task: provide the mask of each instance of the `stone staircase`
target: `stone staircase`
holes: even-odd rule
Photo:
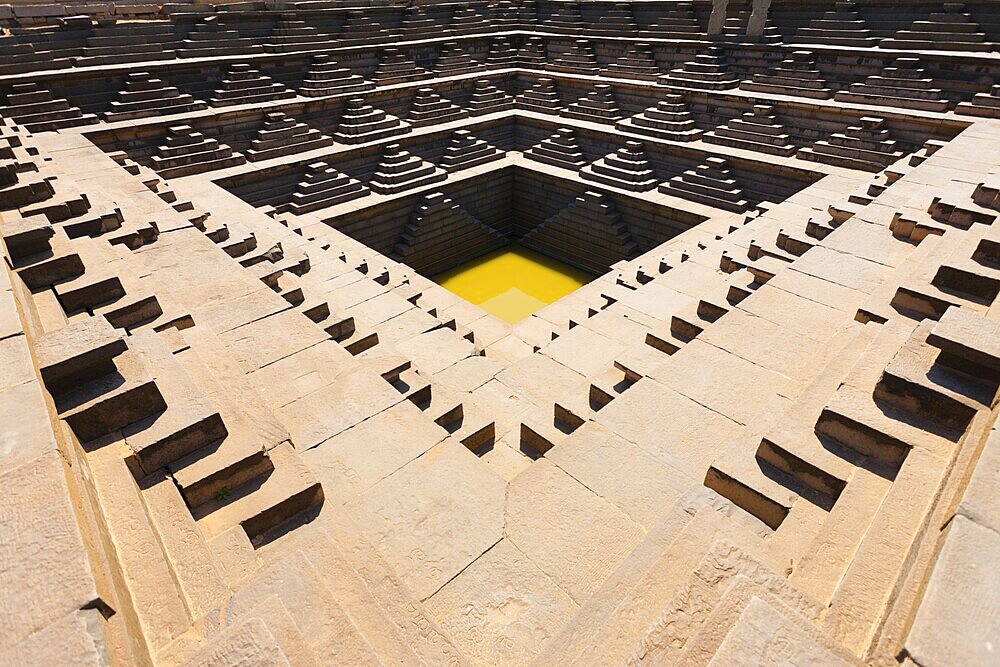
[[[648,108],[638,114],[620,121],[616,125],[617,129],[639,134],[675,141],[691,141],[696,139],[703,133],[697,127],[694,119],[684,100],[683,96],[678,94],[668,94],[653,107]]]
[[[359,75],[353,74],[349,68],[342,67],[328,55],[318,55],[313,57],[309,70],[298,90],[298,94],[310,97],[317,97],[349,92],[360,92],[374,89],[374,83],[368,81]]]
[[[654,189],[657,183],[655,172],[648,161],[642,142],[628,141],[624,147],[581,169],[580,177],[586,180],[594,181],[610,186],[638,192],[642,192]]]
[[[940,11],[931,13],[927,19],[915,21],[909,29],[899,31],[891,38],[884,39],[879,42],[880,48],[920,50],[935,50],[985,52],[993,50],[994,46],[968,12],[964,3],[943,3]]]
[[[745,113],[742,117],[731,120],[726,124],[704,134],[702,138],[705,142],[778,155],[787,156],[794,155],[798,148],[792,143],[784,127],[779,123],[772,105],[755,105],[752,111]]]
[[[717,157],[710,157],[701,165],[672,178],[658,187],[660,192],[730,211],[741,212],[747,210],[750,206],[737,182],[733,176],[725,159]]]

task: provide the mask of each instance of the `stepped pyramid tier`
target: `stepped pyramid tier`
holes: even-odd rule
[[[481,65],[467,54],[457,42],[449,42],[442,45],[440,54],[435,64],[435,70],[443,76],[455,75],[477,70]]]
[[[504,158],[504,152],[500,150],[483,140],[476,138],[467,130],[458,130],[453,134],[439,165],[449,172],[455,171],[476,166]]]
[[[667,94],[655,107],[651,107],[638,114],[620,121],[615,125],[619,130],[656,137],[662,139],[678,141],[690,141],[699,137],[702,132],[698,129],[682,95],[678,94]]]
[[[374,191],[381,194],[392,194],[442,181],[447,178],[447,173],[443,170],[402,149],[399,144],[392,144],[385,147],[385,151],[382,159],[369,182],[369,187]]]
[[[638,253],[638,247],[632,238],[629,230],[611,200],[599,192],[587,191],[567,206],[527,233],[520,241],[522,245],[551,256],[571,258],[572,264],[592,274],[602,274],[619,261],[632,258]]]
[[[175,57],[175,48],[180,45],[180,38],[171,22],[130,23],[120,24],[116,21],[100,21],[92,30],[81,51],[81,56],[73,61],[76,67],[93,65],[170,59]],[[127,25],[127,33],[121,29]]]
[[[175,87],[169,85],[145,72],[138,72],[127,75],[124,89],[120,92],[117,100],[111,103],[111,109],[103,114],[107,123],[138,118],[201,110],[207,107],[205,102],[194,99],[190,94],[183,94]]]
[[[386,41],[393,38],[392,34],[371,17],[371,12],[354,10],[348,12],[341,30],[339,41],[347,43],[377,43]]]
[[[740,89],[750,91],[822,99],[829,99],[833,94],[816,65],[815,56],[811,51],[793,51],[789,57],[781,62],[773,71],[766,74],[754,74],[751,80],[741,82]]]
[[[245,104],[251,104],[295,97],[295,92],[287,88],[282,84],[272,80],[247,64],[234,64],[221,83],[221,87],[214,92],[210,102],[213,107],[218,107]]]
[[[748,10],[738,10],[735,15],[726,16],[721,37],[724,41],[743,42],[747,41],[769,43],[777,43],[781,41],[780,31],[775,26],[771,25],[769,17],[765,18],[763,28],[760,35],[749,35],[752,11]]]
[[[560,128],[552,135],[523,153],[525,158],[559,167],[576,171],[580,169],[586,162],[578,141],[573,130],[566,128]]]
[[[660,192],[717,208],[737,212],[745,212],[750,206],[724,158],[716,157],[708,157],[705,162],[694,169],[690,169],[658,186]]]
[[[488,20],[476,8],[469,6],[460,7],[454,11],[449,28],[454,34],[459,35],[489,32],[491,28]]]
[[[479,221],[442,192],[426,195],[417,207],[394,249],[393,259],[402,262],[426,275],[433,275],[447,270],[472,258],[481,256],[507,245],[507,239],[502,234]]]
[[[304,21],[295,19],[293,14],[283,18],[276,23],[270,34],[263,43],[264,51],[271,52],[306,51],[327,48],[331,41],[330,35],[321,33],[317,28],[308,24]]]
[[[302,215],[317,210],[330,207],[369,195],[371,190],[359,181],[344,174],[324,162],[317,162],[307,165],[304,179],[299,182],[289,202],[275,208],[280,212],[288,212],[298,215]]]
[[[793,155],[797,150],[783,126],[778,122],[773,105],[755,105],[751,111],[738,118],[732,119],[726,124],[704,134],[702,138],[704,142],[778,155],[787,156]]]
[[[226,23],[218,16],[212,16],[199,23],[186,37],[177,51],[178,57],[191,58],[211,57],[249,54],[262,51],[262,46],[253,43],[253,39],[241,37],[239,31],[228,27]]]
[[[591,27],[588,32],[595,35],[626,37],[635,36],[638,32],[638,28],[635,22],[630,5],[626,3],[616,3],[605,13],[601,16],[596,25]]]
[[[723,90],[736,87],[739,83],[739,79],[729,72],[729,65],[724,55],[724,51],[720,47],[710,46],[692,60],[684,63],[680,68],[674,69],[659,78],[660,84],[676,87],[706,90]]]
[[[351,144],[377,140],[411,131],[411,126],[397,118],[367,104],[360,98],[347,100],[345,109],[334,137],[338,142]]]
[[[264,124],[251,143],[251,147],[244,152],[249,161],[258,161],[317,149],[332,145],[334,141],[319,131],[293,119],[282,112],[271,112],[266,115]]]
[[[941,89],[934,87],[934,80],[926,75],[917,58],[897,58],[892,67],[885,68],[881,74],[870,76],[862,83],[851,84],[848,90],[837,92],[834,98],[838,101],[885,106],[893,106],[940,112],[948,111],[949,103]]]
[[[418,6],[407,9],[400,26],[400,32],[404,40],[413,40],[440,37],[442,33],[442,29],[438,22],[429,16],[424,7]]]
[[[541,25],[545,31],[567,33],[578,33],[583,31],[585,27],[578,4],[574,2],[561,2],[556,4],[555,9],[546,19],[542,20]]]
[[[645,154],[643,143],[636,141],[628,141],[624,147],[581,169],[580,174],[581,178],[610,186],[637,192],[643,192],[654,189],[657,184],[655,174]]]
[[[493,10],[493,15],[490,21],[494,29],[499,31],[516,30],[521,23],[519,9],[517,5],[511,0],[500,0],[494,4]]]
[[[994,50],[994,44],[987,41],[987,36],[967,11],[964,3],[946,3],[942,4],[941,11],[931,13],[927,19],[915,21],[908,30],[900,30],[891,38],[883,39],[878,43],[881,48],[916,50],[977,51],[988,52]]]
[[[498,112],[513,108],[515,103],[513,97],[495,86],[487,78],[475,81],[475,87],[468,105],[469,112],[474,116]]]
[[[600,71],[592,46],[588,40],[576,40],[563,50],[557,51],[553,49],[550,56],[550,61],[546,64],[545,69],[559,71],[595,75]]]
[[[627,47],[625,53],[607,66],[601,73],[605,76],[631,78],[654,80],[662,73],[657,65],[653,55],[651,45],[643,43],[630,43]]]
[[[230,147],[193,130],[189,125],[169,127],[164,143],[158,147],[156,154],[149,161],[158,174],[165,179],[183,176],[240,165],[246,163],[246,158],[242,154],[234,152]]]
[[[799,27],[793,41],[800,43],[863,47],[875,47],[879,41],[866,26],[865,22],[857,10],[856,3],[851,1],[841,1],[836,3],[835,10],[824,13],[823,17],[812,21],[808,27]]]
[[[1000,118],[1000,85],[994,85],[988,93],[977,93],[973,98],[971,102],[964,102],[957,105],[955,113],[992,118]]]
[[[382,53],[382,58],[373,75],[374,81],[380,85],[407,82],[427,78],[431,76],[425,69],[417,66],[413,60],[409,59],[406,55],[394,48],[385,48]]]
[[[443,98],[431,88],[421,88],[416,93],[407,119],[413,127],[418,127],[447,122],[468,116],[468,112],[456,105]]]
[[[650,37],[670,39],[701,39],[705,34],[695,15],[694,2],[678,2],[670,4],[669,9],[664,9],[658,12],[655,21],[647,27],[639,31],[640,37]]]
[[[596,122],[613,123],[623,118],[615,101],[613,89],[609,84],[597,84],[591,92],[560,111],[560,115],[568,117]]]
[[[813,146],[799,150],[796,156],[803,159],[876,172],[897,161],[903,156],[903,152],[897,146],[883,118],[875,117],[863,117],[858,126],[851,126],[845,132],[832,135],[829,139],[816,142]]]
[[[539,36],[528,37],[518,50],[517,57],[518,63],[523,67],[542,69],[546,62],[545,41],[540,37]]]
[[[552,79],[544,77],[538,79],[534,85],[515,98],[517,108],[521,108],[542,113],[556,113],[563,107],[555,87],[555,83]]]
[[[92,124],[98,122],[96,115],[83,113],[78,107],[71,106],[67,100],[53,97],[50,92],[34,83],[21,83],[12,85],[6,97],[6,104],[0,108],[0,116],[10,119],[31,131],[48,131],[75,126]]]
[[[329,55],[318,55],[313,58],[310,68],[298,90],[299,94],[311,97],[325,96],[348,92],[359,92],[373,89],[375,85],[361,76],[352,73],[350,69],[341,66]]]
[[[513,48],[508,38],[503,36],[493,38],[485,63],[489,67],[496,67],[501,68],[516,67],[519,59],[517,49]]]

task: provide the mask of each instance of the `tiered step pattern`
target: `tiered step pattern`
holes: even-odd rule
[[[180,38],[172,22],[127,23],[107,22],[103,21],[93,28],[82,49],[82,56],[74,61],[76,67],[84,66],[154,60],[165,60],[175,57],[175,48],[180,44]]]
[[[585,26],[580,11],[578,4],[575,2],[565,2],[556,4],[554,11],[546,18],[540,22],[546,31],[562,33],[577,33],[582,32]]]
[[[513,97],[495,86],[487,79],[476,80],[474,90],[468,104],[468,108],[471,115],[475,116],[498,112],[513,108],[515,103]]]
[[[505,68],[516,67],[518,63],[518,51],[511,44],[509,39],[504,36],[493,38],[485,63],[485,67],[496,68]]]
[[[535,35],[527,38],[518,50],[518,62],[522,67],[536,69],[544,69],[546,62],[546,52],[544,39]]]
[[[857,9],[856,3],[852,1],[838,1],[836,5],[835,11],[826,12],[822,18],[813,20],[808,27],[799,28],[794,39],[795,42],[810,44],[824,44],[859,47],[874,47],[878,45],[879,39],[872,34]]]
[[[586,161],[582,152],[578,141],[572,129],[560,128],[552,135],[524,152],[524,157],[532,160],[575,171],[584,165]]]
[[[90,114],[85,114],[77,107],[71,106],[67,100],[53,97],[49,91],[41,88],[35,83],[14,84],[6,97],[6,105],[0,108],[0,116],[8,118],[32,131],[50,131],[74,126],[92,124],[98,122],[97,116]]]
[[[545,67],[547,70],[594,75],[599,74],[599,68],[593,48],[589,40],[574,40],[569,46],[561,48],[550,48],[549,60]]]
[[[691,40],[700,39],[705,34],[695,15],[693,2],[683,1],[674,3],[658,13],[655,21],[638,33],[642,37],[651,37],[669,39],[686,39]]]
[[[435,124],[444,123],[463,118],[468,116],[468,112],[456,105],[443,98],[432,88],[421,88],[416,93],[407,119],[413,127],[420,127]]]
[[[606,84],[597,84],[591,92],[560,111],[560,115],[581,120],[605,123],[614,123],[622,118],[614,97],[613,87]]]
[[[605,76],[641,79],[648,80],[654,80],[662,73],[657,65],[650,45],[645,43],[630,43],[626,48],[625,53],[607,66],[602,72]]]
[[[372,16],[370,12],[358,10],[353,10],[348,12],[347,16],[341,29],[340,40],[345,43],[350,44],[382,43],[393,38],[392,33],[386,29],[376,20]]]
[[[138,72],[127,75],[124,89],[119,94],[118,100],[111,102],[111,110],[104,113],[104,118],[108,123],[151,116],[166,115],[174,113],[183,113],[205,109],[207,105],[203,101],[194,99],[191,95],[182,93],[175,87],[169,85],[145,72]]]
[[[504,153],[485,141],[475,137],[467,130],[457,130],[453,135],[439,165],[447,171],[451,172],[480,165],[504,158]]]
[[[631,6],[626,3],[616,3],[601,16],[594,25],[588,27],[591,34],[621,37],[631,37],[637,34],[638,28],[632,13]]]
[[[332,145],[333,140],[315,129],[288,116],[282,112],[271,112],[266,115],[264,124],[252,141],[250,148],[245,151],[246,158],[253,162],[317,149]]]
[[[439,192],[427,195],[418,206],[395,247],[393,258],[404,263],[425,275],[434,275],[507,245],[507,240],[503,235],[479,221],[451,199]]]
[[[956,113],[993,118],[1000,118],[1000,85],[994,85],[988,93],[977,93],[973,98],[971,102],[963,102],[958,104],[956,108]]]
[[[319,29],[302,20],[296,20],[293,14],[277,22],[263,45],[265,51],[279,53],[284,52],[317,50],[326,48],[331,39],[330,35],[321,33]]]
[[[245,104],[254,104],[288,98],[295,96],[295,92],[287,88],[282,84],[272,80],[247,64],[234,64],[221,83],[221,87],[214,92],[210,102],[213,107],[218,107]]]
[[[228,27],[219,16],[210,16],[200,23],[186,36],[177,52],[178,57],[187,58],[198,58],[249,54],[262,51],[262,46],[254,43],[250,38],[241,37],[239,31]]]
[[[880,171],[903,156],[903,152],[898,149],[884,118],[874,117],[863,117],[858,126],[851,126],[845,132],[832,135],[830,139],[818,141],[810,147],[800,149],[796,155],[800,158],[875,172]]]
[[[340,172],[325,162],[317,162],[307,165],[305,176],[298,184],[288,203],[275,209],[279,212],[286,211],[300,215],[369,195],[371,190],[360,182]]]
[[[994,49],[994,45],[987,41],[987,36],[966,10],[964,3],[943,3],[942,11],[931,13],[928,19],[915,21],[908,30],[900,30],[891,38],[881,40],[879,47],[884,48],[907,50],[938,50],[988,52]]]
[[[637,192],[643,192],[654,189],[657,183],[655,173],[648,160],[641,142],[629,141],[624,147],[581,169],[580,174],[581,178],[610,186]]]
[[[650,107],[636,115],[618,122],[616,128],[625,131],[676,141],[690,141],[699,137],[703,131],[698,129],[682,95],[678,94],[668,94],[654,107]]]
[[[716,157],[708,157],[704,163],[673,178],[659,186],[659,192],[730,211],[739,212],[747,211],[750,205],[724,158]]]
[[[348,92],[357,92],[370,90],[376,87],[373,83],[354,73],[348,68],[340,66],[330,55],[318,55],[313,58],[310,68],[298,90],[299,94],[310,97],[316,97]]]
[[[729,64],[721,47],[712,46],[695,56],[693,60],[686,62],[680,67],[659,78],[660,83],[668,86],[706,90],[723,90],[736,87],[739,83],[739,79],[729,71]]]
[[[520,241],[522,245],[552,256],[559,257],[588,272],[597,275],[604,273],[616,262],[633,257],[637,252],[637,246],[614,204],[602,194],[592,191],[587,191],[573,202],[526,234]]]
[[[341,118],[336,132],[333,136],[339,142],[351,144],[372,141],[412,131],[410,125],[397,118],[367,104],[360,98],[355,98],[347,101],[345,110]]]
[[[443,76],[451,76],[477,70],[480,66],[457,42],[447,42],[441,46],[440,54],[435,64],[435,68],[438,73]]]
[[[429,77],[431,75],[425,69],[417,66],[414,61],[398,50],[393,48],[383,49],[382,59],[373,75],[373,80],[380,85],[386,85],[413,81]]]
[[[752,111],[745,113],[742,117],[731,120],[726,124],[704,134],[703,140],[710,143],[777,155],[789,156],[795,153],[797,149],[791,142],[788,134],[778,121],[773,105],[755,105]]]
[[[558,113],[563,106],[556,89],[555,83],[552,79],[543,77],[537,80],[535,84],[515,98],[516,107],[541,113]]]
[[[815,55],[810,51],[793,51],[789,58],[782,61],[770,74],[754,74],[751,80],[741,82],[740,89],[750,91],[822,99],[829,99],[833,94],[816,66]]]
[[[245,156],[235,152],[227,145],[206,137],[189,126],[182,125],[170,127],[163,144],[158,147],[157,152],[150,160],[152,166],[160,176],[166,179],[236,166],[246,162]]]
[[[934,80],[926,75],[925,70],[921,68],[919,58],[898,58],[892,67],[885,68],[882,74],[870,76],[862,83],[852,84],[847,91],[838,92],[834,98],[839,101],[886,106],[892,106],[940,112],[948,111],[949,102],[940,88],[934,88]]]
[[[489,32],[491,28],[488,19],[480,13],[478,8],[470,6],[456,8],[453,14],[449,28],[455,35],[463,35]]]
[[[377,167],[369,183],[370,188],[374,191],[381,194],[391,194],[435,183],[446,179],[447,175],[445,171],[404,150],[397,143],[386,146],[382,160]]]

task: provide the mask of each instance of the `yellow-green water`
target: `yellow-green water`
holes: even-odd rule
[[[589,282],[593,278],[589,274],[544,255],[516,245],[511,245],[433,277],[436,282],[459,296],[508,322],[517,322]]]

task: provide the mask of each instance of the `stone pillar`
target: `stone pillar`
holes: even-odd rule
[[[751,15],[749,19],[747,31],[747,37],[753,40],[759,39],[763,35],[767,18],[768,11],[772,0],[753,0]]]
[[[722,34],[726,17],[729,0],[713,0],[712,12],[709,19],[707,32],[709,36],[717,36]]]

